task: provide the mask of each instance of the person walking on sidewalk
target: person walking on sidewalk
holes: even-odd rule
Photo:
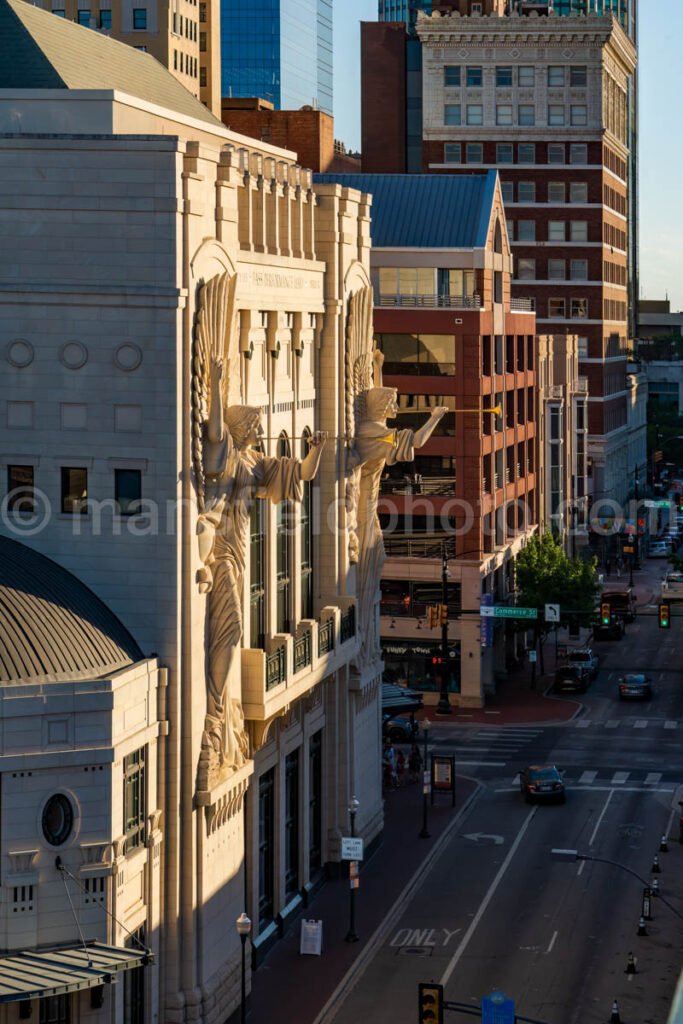
[[[422,766],[422,758],[417,744],[413,743],[409,756],[408,764],[411,781],[415,783],[419,781],[419,776]]]
[[[396,771],[397,787],[401,787],[403,785],[405,777],[406,759],[402,750],[399,750],[396,762]]]

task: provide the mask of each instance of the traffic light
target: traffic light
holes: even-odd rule
[[[603,602],[601,605],[601,621],[603,626],[609,626],[611,622],[611,607],[609,602]]]
[[[677,497],[677,504],[678,510],[679,512],[683,512],[683,494],[679,494]]]
[[[443,1024],[443,986],[439,984],[419,983],[419,1024]]]
[[[445,604],[440,604],[440,624],[443,626],[448,624],[448,606]]]
[[[432,665],[439,665],[443,664],[443,658],[439,656],[433,656],[431,660],[432,660]]]
[[[663,602],[659,604],[659,627],[663,629],[670,629],[670,604],[667,602]]]
[[[438,606],[428,606],[428,628],[432,629],[438,625],[439,615]]]

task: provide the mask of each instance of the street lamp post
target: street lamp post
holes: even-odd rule
[[[359,937],[356,931],[355,916],[355,896],[357,880],[353,875],[352,870],[353,861],[349,861],[349,880],[350,894],[349,917],[349,929],[345,937],[345,941],[350,943],[359,941]],[[359,802],[354,795],[349,802],[348,806],[350,826],[350,834],[351,838],[355,838],[355,825],[356,815],[360,806]]]
[[[452,711],[448,694],[449,666],[448,617],[448,557],[446,541],[442,545],[442,577],[441,614],[442,638],[441,645],[442,669],[439,701],[435,712],[440,715],[450,715]]]
[[[640,881],[644,886],[649,888],[652,883],[632,869],[618,861],[607,858],[584,854],[574,849],[564,849],[552,848],[551,853],[553,859],[561,861],[592,861],[607,864],[618,868],[628,873]],[[664,905],[681,920],[683,920],[683,914],[663,897],[660,892],[659,898]]]
[[[425,718],[422,723],[423,736],[424,740],[423,775],[423,817],[422,828],[419,834],[419,838],[430,838],[430,834],[428,828],[428,800],[429,796],[427,782],[426,783],[428,768],[428,739],[431,723],[429,719]]]
[[[236,920],[236,926],[241,942],[241,1009],[240,1020],[241,1024],[246,1024],[246,942],[251,930],[251,920],[244,911]]]

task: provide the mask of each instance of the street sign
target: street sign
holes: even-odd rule
[[[629,554],[633,554],[635,549],[632,545],[625,545],[623,548],[623,553]]]
[[[538,610],[534,608],[499,606],[487,606],[483,605],[479,608],[481,617],[506,618],[537,619],[538,615]]]
[[[363,839],[356,837],[342,837],[341,844],[341,859],[350,861],[363,860]]]
[[[534,650],[529,650],[528,655],[528,659],[530,663],[535,663],[537,660],[537,652]]]
[[[643,502],[643,504],[646,508],[669,509],[672,503],[668,500],[654,500],[648,499]]]
[[[545,619],[546,623],[551,622],[560,623],[560,605],[552,603],[545,603]]]
[[[515,1024],[515,1005],[513,1000],[508,998],[501,992],[494,992],[489,996],[483,998],[481,1006],[482,1012],[481,1018],[482,1024]]]

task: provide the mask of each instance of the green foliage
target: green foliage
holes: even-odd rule
[[[542,614],[545,603],[560,603],[562,623],[566,623],[572,612],[590,612],[594,607],[599,588],[595,573],[596,559],[588,561],[577,558],[569,558],[558,539],[550,531],[538,536],[534,536],[520,553],[515,562],[515,572],[516,584],[519,591],[518,603],[523,606],[537,607]]]
[[[673,553],[669,557],[669,562],[675,571],[683,573],[683,556]]]

